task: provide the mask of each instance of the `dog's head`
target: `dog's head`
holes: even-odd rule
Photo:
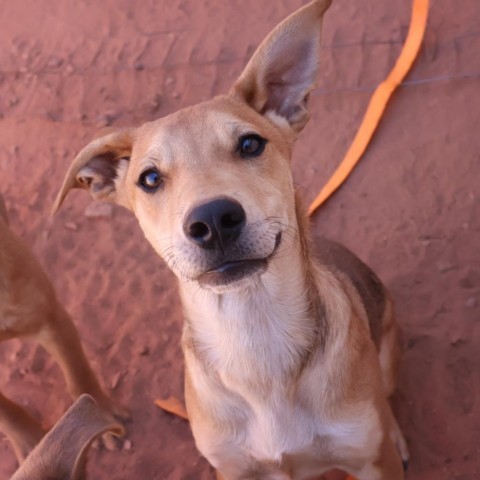
[[[297,228],[290,164],[291,152],[297,133],[302,130],[309,118],[308,98],[316,80],[322,17],[332,0],[317,0],[297,11],[278,26],[259,47],[228,95],[218,97],[134,129],[125,129],[97,138],[84,148],[73,162],[54,206],[56,211],[71,188],[86,188],[95,198],[112,201],[131,209],[137,217],[147,238],[179,278],[195,281],[201,286],[219,291],[236,288],[265,271],[279,247],[287,241],[286,231]]]

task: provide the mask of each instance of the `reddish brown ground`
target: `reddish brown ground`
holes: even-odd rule
[[[148,245],[132,215],[117,207],[107,218],[88,218],[84,212],[91,199],[84,193],[73,193],[56,219],[47,214],[70,161],[96,130],[105,125],[138,124],[226,91],[258,43],[276,23],[303,3],[299,0],[264,1],[252,0],[102,0],[3,0],[0,17],[0,186],[5,196],[14,229],[30,243],[52,277],[60,297],[74,317],[93,365],[114,396],[130,407],[134,418],[128,428],[129,448],[122,451],[94,451],[90,458],[91,478],[210,479],[213,472],[196,451],[187,424],[156,409],[154,398],[182,394],[182,359],[178,344],[182,318],[174,280]],[[480,10],[477,0],[437,0],[433,2],[425,45],[415,68],[394,99],[369,150],[346,186],[319,212],[314,222],[315,230],[344,242],[376,269],[393,292],[406,345],[395,407],[412,450],[410,480],[471,480],[480,478],[480,204],[479,200],[480,160]],[[313,120],[298,141],[293,167],[297,185],[309,201],[340,160],[352,138],[373,89],[396,59],[409,22],[409,0],[337,0],[326,17],[320,84],[313,98]],[[23,405],[50,426],[70,404],[59,369],[38,346],[13,340],[0,346],[0,389]],[[15,460],[7,441],[0,436],[0,477],[5,478],[15,470]]]

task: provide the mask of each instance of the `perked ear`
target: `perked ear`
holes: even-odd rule
[[[134,136],[134,130],[124,129],[96,138],[79,153],[68,170],[63,184],[52,209],[52,215],[58,210],[70,190],[74,188],[88,189],[95,199],[110,201],[126,206],[125,200],[117,189],[119,182],[126,173],[133,146]]]
[[[85,394],[80,397],[50,431],[45,436],[30,454],[10,480],[80,480],[84,478],[86,458],[89,447],[94,439],[103,433],[111,432],[117,435],[124,435],[123,427],[113,422],[98,406],[91,396]]]
[[[258,48],[241,75],[230,91],[231,95],[245,102],[258,112],[262,114],[272,111],[284,118],[297,133],[306,125],[309,118],[309,113],[307,107],[308,97],[316,82],[322,19],[332,0],[315,0],[291,15],[276,27]]]

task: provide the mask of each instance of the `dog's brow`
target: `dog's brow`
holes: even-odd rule
[[[258,129],[248,124],[237,124],[233,129],[233,134],[235,137],[239,137],[246,134],[247,133],[255,133]]]
[[[218,129],[219,133],[224,132],[228,136],[238,137],[247,133],[252,133],[257,131],[258,127],[240,118],[233,116],[230,112],[216,111],[214,113],[210,114],[214,124],[223,127]]]
[[[157,165],[160,161],[164,168],[169,167],[173,162],[173,156],[171,150],[162,146],[161,148],[159,145],[155,145],[149,149],[146,154],[141,157],[140,164],[152,164]]]
[[[231,129],[229,133],[230,139],[233,139],[235,141],[244,135],[254,133],[258,133],[258,128],[248,123],[244,122],[231,121],[226,123]]]

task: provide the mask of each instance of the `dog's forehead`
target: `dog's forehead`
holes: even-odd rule
[[[256,133],[267,136],[272,126],[254,111],[226,98],[218,97],[212,100],[180,110],[155,122],[149,123],[142,128],[141,133],[135,146],[135,156],[142,158],[161,159],[163,164],[167,166],[173,162],[190,161],[205,161],[205,157],[220,155],[233,151],[237,145],[239,137],[247,133]]]

